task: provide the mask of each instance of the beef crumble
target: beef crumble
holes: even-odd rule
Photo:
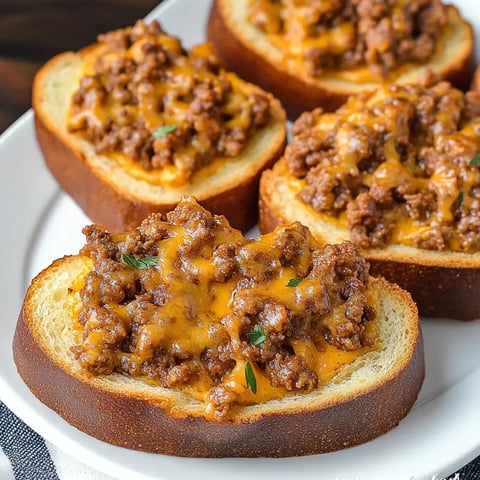
[[[218,157],[234,157],[240,153],[251,135],[270,121],[270,99],[263,94],[244,92],[236,76],[221,69],[211,46],[207,44],[194,46],[190,51],[185,51],[178,39],[167,35],[156,21],[149,24],[139,21],[134,26],[100,35],[98,39],[99,45],[90,56],[86,55],[84,65],[85,72],[73,97],[68,122],[69,130],[80,134],[94,145],[98,154],[122,154],[144,170],[167,172],[161,178],[164,183],[180,184],[188,181],[192,174]]]
[[[293,2],[285,0],[250,0],[248,14],[249,21],[268,35],[274,43],[285,42],[289,54],[301,60],[311,76],[319,76],[327,70],[336,69],[346,69],[367,65],[375,76],[382,78],[387,76],[399,66],[410,62],[423,63],[428,61],[433,54],[447,20],[446,7],[438,0],[411,0],[407,1],[389,0],[330,0],[326,1],[298,0]]]
[[[83,341],[72,349],[82,367],[97,376],[116,372],[135,377],[140,376],[165,387],[198,389],[213,410],[213,419],[222,419],[233,405],[242,403],[243,370],[239,381],[234,372],[248,361],[273,388],[289,391],[310,391],[319,385],[319,366],[304,352],[307,346],[321,353],[329,344],[340,351],[353,352],[372,345],[372,337],[366,333],[366,324],[375,317],[375,310],[367,303],[368,265],[351,242],[319,249],[308,229],[297,223],[280,228],[256,241],[247,239],[229,226],[224,217],[212,215],[188,197],[164,218],[153,213],[137,228],[127,233],[111,234],[97,224],[85,227],[86,244],[81,253],[93,259],[94,269],[88,273],[80,291],[81,308],[78,320],[83,332]],[[251,335],[255,331],[263,338],[253,341]],[[287,286],[292,279],[296,279],[296,286]]]
[[[425,249],[473,252],[480,250],[480,95],[475,92],[464,93],[445,82],[429,84],[385,87],[374,93],[363,93],[351,98],[334,113],[325,114],[319,109],[301,115],[293,128],[294,138],[285,151],[290,173],[305,181],[298,197],[317,211],[336,218],[348,226],[353,242],[363,248],[380,247],[393,243],[402,243]]]

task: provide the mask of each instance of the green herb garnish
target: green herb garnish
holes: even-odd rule
[[[266,337],[263,330],[261,326],[257,324],[253,327],[252,331],[248,333],[248,337],[250,344],[254,345],[258,345],[262,343],[266,340]]]
[[[157,264],[158,260],[158,256],[150,256],[139,259],[135,258],[133,255],[122,253],[121,260],[122,263],[140,270],[148,269],[149,267]]]
[[[472,165],[480,165],[480,154],[477,154],[470,160],[469,164]]]
[[[288,282],[286,286],[291,287],[295,287],[299,285],[299,284],[302,280],[302,278],[291,278]]]
[[[246,383],[249,389],[255,394],[257,393],[257,384],[255,375],[252,367],[249,361],[247,361],[245,365],[245,377]]]
[[[173,132],[177,129],[177,125],[166,125],[156,130],[152,134],[154,138],[161,138]]]
[[[461,208],[463,204],[464,198],[464,193],[465,192],[461,191],[460,192],[457,199],[459,209],[460,208]]]

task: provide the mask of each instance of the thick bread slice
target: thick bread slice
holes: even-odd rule
[[[379,84],[357,78],[353,72],[349,72],[349,78],[345,78],[345,71],[331,72],[320,77],[310,77],[298,64],[289,64],[284,61],[282,51],[271,43],[268,38],[247,20],[248,0],[215,0],[210,15],[207,31],[207,37],[214,45],[218,56],[226,68],[236,72],[242,77],[270,91],[281,101],[287,112],[290,119],[294,119],[305,111],[320,107],[327,111],[333,111],[341,105],[349,95],[368,89],[373,89]],[[408,70],[400,72],[394,79],[395,83],[413,83],[421,79],[429,71],[463,89],[468,87],[473,70],[474,40],[471,24],[462,19],[457,9],[450,5],[448,9],[448,25],[435,53],[428,63],[420,65],[414,64]]]
[[[71,304],[67,294],[68,289],[90,264],[86,256],[70,256],[56,261],[34,279],[28,291],[20,314],[13,345],[14,357],[19,373],[33,393],[44,403],[77,428],[101,440],[133,449],[183,456],[221,457],[228,456],[256,457],[263,456],[279,457],[304,455],[332,451],[365,442],[390,430],[408,413],[416,398],[424,377],[423,345],[416,307],[408,293],[382,279],[371,279],[371,287],[378,292],[377,316],[378,322],[377,330],[381,347],[365,354],[343,369],[328,383],[309,394],[299,394],[255,405],[235,408],[235,417],[227,423],[209,422],[202,415],[202,404],[178,391],[155,386],[117,374],[93,377],[81,370],[69,348],[78,342],[81,332],[72,327]]]
[[[82,75],[82,57],[93,50],[96,45],[86,48],[77,53],[63,53],[51,59],[36,75],[33,88],[33,106],[35,113],[35,125],[37,137],[48,167],[60,185],[78,204],[94,222],[104,225],[112,231],[122,231],[135,227],[150,212],[166,212],[171,210],[183,195],[194,195],[204,207],[215,213],[225,215],[233,226],[245,231],[255,224],[257,216],[258,182],[261,171],[274,163],[283,151],[286,135],[285,114],[279,102],[270,95],[272,120],[249,141],[238,157],[221,162],[216,169],[196,172],[188,184],[180,186],[155,185],[133,177],[115,160],[104,155],[97,155],[93,145],[76,135],[69,133],[66,126],[66,119],[72,95],[78,87],[79,80]],[[246,92],[260,92],[259,87],[245,83]]]
[[[478,293],[480,289],[480,252],[470,253],[426,250],[408,246],[394,244],[382,249],[370,249],[361,251],[369,262],[371,274],[382,276],[410,292],[419,309],[420,315],[431,317],[443,317],[466,320],[480,318],[480,308],[478,302]],[[299,190],[298,180],[289,173],[285,160],[281,159],[272,170],[264,172],[260,185],[260,218],[259,223],[261,232],[267,232],[282,224],[288,224],[296,220],[309,227],[313,235],[322,243],[338,243],[350,239],[350,231],[339,227],[335,220],[317,212],[296,197]]]

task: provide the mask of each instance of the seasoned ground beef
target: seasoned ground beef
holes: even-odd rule
[[[376,77],[387,77],[396,67],[409,62],[425,63],[432,56],[447,20],[446,7],[437,0],[410,0],[406,2],[397,0],[325,0],[321,1],[303,0],[290,1],[286,0],[250,0],[248,14],[250,22],[269,36],[273,42],[277,43],[292,55],[302,61],[311,76],[318,76],[330,69],[345,69],[366,65]]]
[[[265,95],[257,93],[243,93],[235,76],[220,69],[218,60],[209,45],[197,45],[187,52],[182,47],[178,39],[166,35],[157,22],[146,24],[140,21],[135,26],[100,35],[98,39],[100,47],[93,58],[86,57],[85,76],[81,78],[78,89],[73,96],[68,126],[70,131],[79,133],[95,145],[98,154],[122,153],[144,170],[169,170],[161,179],[167,183],[184,183],[196,171],[218,157],[234,157],[241,152],[252,133],[267,124],[270,119],[270,101]]]
[[[247,363],[274,388],[290,391],[308,391],[317,387],[320,380],[317,362],[305,353],[305,348],[313,348],[320,353],[330,344],[341,351],[355,351],[371,344],[372,340],[366,332],[366,324],[375,317],[375,310],[367,303],[368,265],[351,242],[318,249],[308,229],[298,224],[280,228],[256,241],[247,239],[238,231],[231,228],[223,217],[213,216],[191,199],[186,199],[164,218],[154,213],[134,230],[121,234],[110,234],[97,224],[85,227],[86,244],[81,253],[92,258],[94,266],[80,291],[81,307],[78,320],[83,332],[83,341],[72,350],[83,368],[96,375],[117,372],[127,375],[144,377],[167,388],[188,387],[211,405],[214,418],[221,419],[232,406],[241,402],[241,391],[246,389],[243,370],[236,376],[237,370]]]
[[[464,93],[445,82],[413,86],[393,86],[370,93],[363,93],[349,99],[337,112],[326,114],[319,110],[303,114],[293,126],[294,138],[285,151],[290,173],[305,181],[298,197],[317,211],[330,215],[349,228],[353,242],[363,248],[380,247],[393,243],[402,243],[425,249],[473,252],[480,250],[480,95],[475,92]]]

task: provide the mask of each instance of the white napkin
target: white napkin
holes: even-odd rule
[[[101,473],[77,461],[64,453],[51,443],[45,442],[56,469],[57,474],[60,480],[74,479],[83,480],[115,480],[114,478]]]

